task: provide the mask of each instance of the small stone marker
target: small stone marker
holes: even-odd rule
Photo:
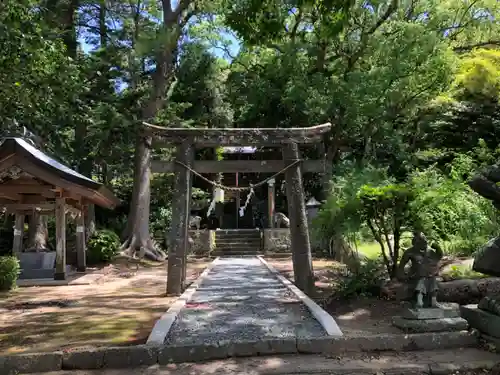
[[[56,256],[56,252],[28,252],[19,254],[19,259],[21,271],[18,279],[53,279],[54,275],[55,262]]]

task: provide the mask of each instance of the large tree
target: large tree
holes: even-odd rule
[[[152,138],[143,131],[142,121],[149,122],[155,122],[157,115],[166,105],[172,92],[171,87],[174,81],[176,53],[180,38],[187,23],[199,10],[199,2],[195,0],[181,0],[173,7],[170,0],[161,0],[160,24],[156,32],[150,64],[152,67],[150,76],[151,82],[146,99],[142,105],[141,115],[138,119],[134,161],[134,183],[128,221],[125,235],[126,239],[123,245],[124,253],[128,255],[139,253],[154,259],[161,260],[165,259],[165,254],[157,248],[152,240],[149,227],[150,205],[150,194]]]

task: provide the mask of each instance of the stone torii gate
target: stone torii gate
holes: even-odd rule
[[[220,173],[229,172],[235,169],[235,162],[245,166],[244,172],[278,172],[284,168],[290,224],[291,244],[295,282],[298,287],[307,292],[313,288],[314,283],[308,225],[306,215],[305,201],[302,177],[303,168],[298,145],[310,145],[321,142],[331,128],[331,123],[305,128],[248,128],[243,129],[227,128],[202,129],[198,128],[167,128],[144,123],[146,130],[159,147],[176,147],[175,161],[171,163],[167,162],[153,163],[153,172],[164,172],[171,171],[175,172],[174,194],[175,198],[172,203],[172,218],[168,259],[167,295],[180,295],[184,287],[186,275],[186,260],[188,244],[188,231],[192,186],[192,171],[200,173]],[[284,160],[259,162],[250,168],[247,161],[232,161],[194,162],[194,152],[196,147],[220,147],[223,146],[236,146],[281,147]],[[324,165],[323,160],[309,161],[308,166]],[[313,166],[307,169],[318,169]]]

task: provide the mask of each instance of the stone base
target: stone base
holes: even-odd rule
[[[458,331],[466,330],[468,326],[467,320],[459,317],[451,318],[429,319],[406,319],[403,317],[399,316],[393,318],[393,325],[407,333],[420,333],[435,332]]]
[[[486,334],[492,337],[499,338],[500,340],[500,316],[495,315],[491,313],[480,309],[475,305],[463,305],[465,306],[460,306],[461,316],[467,320],[471,327],[476,329],[482,333]]]
[[[55,272],[54,275],[54,280],[66,280],[66,273],[61,273]]]
[[[417,320],[433,319],[454,318],[460,318],[460,309],[458,304],[454,303],[440,303],[439,307],[433,308],[424,308],[418,309],[412,308],[408,308],[403,311],[402,316],[404,319]]]

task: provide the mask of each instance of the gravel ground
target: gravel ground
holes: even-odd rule
[[[306,307],[256,258],[235,258],[221,258],[218,264],[214,266],[195,293],[190,301],[183,309],[174,323],[165,342],[172,344],[200,344],[227,340],[234,341],[250,341],[266,338],[306,337],[327,335],[322,327],[312,316]]]

